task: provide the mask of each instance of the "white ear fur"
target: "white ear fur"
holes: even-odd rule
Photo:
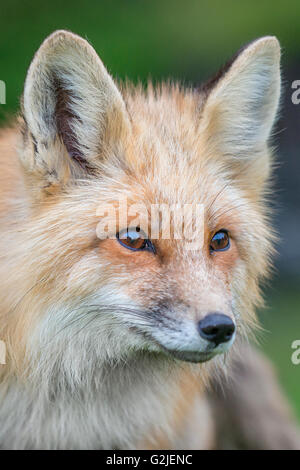
[[[201,123],[202,131],[206,131],[213,151],[233,158],[237,160],[242,159],[246,160],[255,157],[255,152],[264,151],[277,114],[280,94],[280,48],[278,40],[274,37],[264,37],[253,42],[238,54],[236,58],[210,91],[204,106]]]
[[[55,143],[57,151],[57,137],[63,143],[70,156],[91,166],[95,165],[100,152],[101,142],[110,116],[115,119],[119,117],[126,122],[127,116],[124,102],[119,91],[94,50],[87,41],[72,33],[65,31],[57,31],[48,37],[41,46],[31,63],[25,83],[23,103],[23,112],[26,124],[35,144],[37,155],[42,154],[45,161],[46,150]]]

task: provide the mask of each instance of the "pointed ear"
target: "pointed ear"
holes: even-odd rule
[[[269,172],[269,153],[267,149],[268,142],[278,109],[280,93],[280,47],[278,41],[275,37],[264,37],[253,42],[241,50],[204,88],[206,98],[202,113],[201,126],[201,132],[204,137],[212,155],[220,155],[224,163],[236,169],[240,172],[243,167],[247,170],[249,178],[256,178],[263,183]]]
[[[31,171],[40,173],[47,179],[63,180],[70,175],[93,171],[99,166],[101,156],[105,151],[104,147],[112,142],[116,142],[127,129],[129,121],[123,100],[119,91],[94,50],[89,43],[78,36],[66,31],[57,31],[46,39],[36,54],[29,69],[25,84],[23,100],[23,112],[25,127],[26,147],[22,155],[24,166]]]

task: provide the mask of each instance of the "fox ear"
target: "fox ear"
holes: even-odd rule
[[[264,37],[253,42],[244,48],[220,71],[218,75],[204,86],[203,90],[206,96],[201,122],[201,131],[205,138],[210,149],[210,154],[221,155],[224,163],[240,171],[243,164],[249,178],[258,178],[258,183],[264,181],[268,177],[270,163],[267,148],[268,142],[278,109],[280,93],[280,47],[278,41],[275,37]]]
[[[67,174],[82,174],[82,171],[94,171],[99,165],[100,157],[104,152],[104,146],[117,141],[129,122],[123,100],[119,91],[94,50],[88,42],[76,35],[66,31],[57,31],[48,37],[41,46],[31,63],[25,83],[23,102],[23,111],[25,128],[24,132],[27,145],[23,155],[24,165],[32,171],[42,172],[47,178],[65,179]],[[31,151],[27,151],[31,144]]]

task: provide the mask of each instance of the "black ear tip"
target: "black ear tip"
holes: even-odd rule
[[[265,47],[270,49],[270,51],[274,52],[280,56],[280,44],[276,36],[264,36],[264,37],[253,39],[255,40],[250,41],[242,46],[238,50],[228,61],[223,64],[216,74],[198,87],[198,90],[205,95],[208,95],[212,89],[216,87],[221,78],[224,77],[238,57],[242,54],[248,49],[252,48]]]
[[[220,80],[227,72],[228,71],[235,60],[239,53],[236,53],[235,55],[224,64],[221,67],[214,76],[213,76],[203,83],[198,87],[199,92],[205,95],[208,95],[212,89],[213,90]]]

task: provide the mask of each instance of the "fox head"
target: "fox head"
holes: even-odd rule
[[[33,356],[75,371],[81,363],[82,372],[102,361],[117,362],[139,353],[202,363],[226,351],[255,324],[255,308],[261,301],[259,282],[267,274],[272,237],[265,200],[272,163],[269,139],[277,112],[280,90],[280,48],[276,37],[262,37],[244,48],[213,78],[199,89],[184,89],[175,84],[149,85],[145,91],[142,86],[116,85],[89,42],[69,32],[59,30],[46,39],[34,57],[26,79],[22,105],[22,141],[19,148],[23,184],[20,223],[11,258],[15,286],[21,299],[15,308],[13,318],[12,351],[19,347],[24,357]],[[154,237],[149,228],[153,206],[201,206],[201,225],[187,218],[183,225],[193,227],[193,244],[173,235],[178,228],[174,214],[169,217],[170,236],[161,237],[161,216],[155,221],[158,236]],[[105,217],[108,236],[102,237],[97,229]],[[135,209],[142,205],[145,215],[137,221]]]

